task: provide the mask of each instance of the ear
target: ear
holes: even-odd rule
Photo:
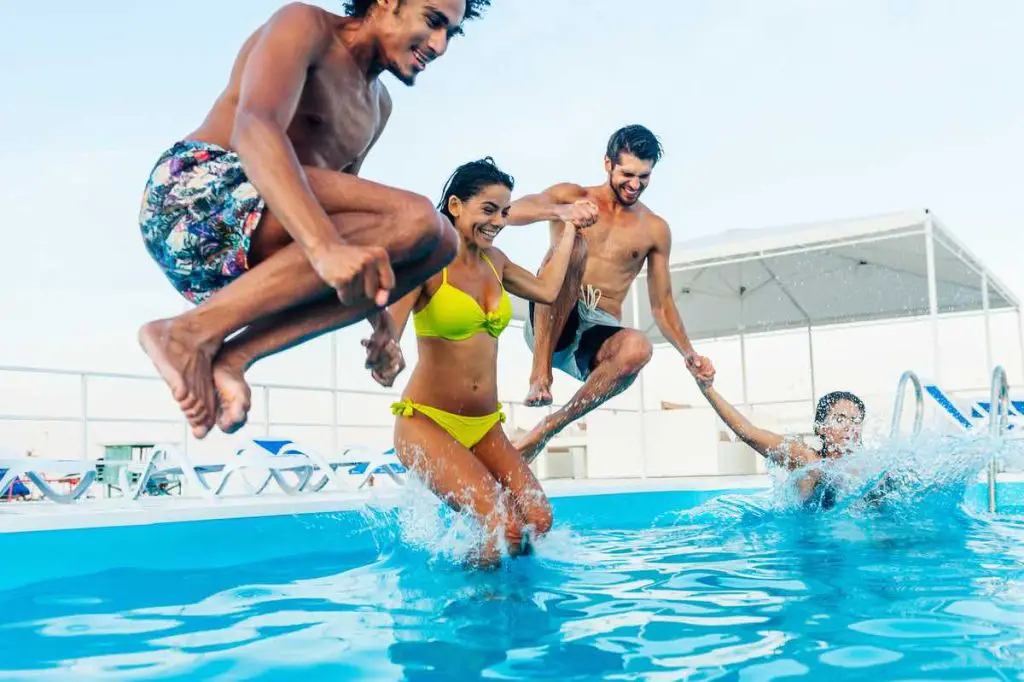
[[[454,218],[458,218],[461,213],[462,202],[457,196],[453,195],[449,197],[447,204],[448,211]]]
[[[614,167],[611,159],[606,155],[604,158],[604,166],[606,173],[610,174]]]

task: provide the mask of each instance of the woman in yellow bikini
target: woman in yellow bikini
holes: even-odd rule
[[[553,303],[565,277],[576,231],[568,228],[541,278],[511,262],[492,242],[506,224],[514,181],[488,158],[460,166],[450,178],[438,208],[447,216],[462,238],[454,262],[391,307],[399,339],[411,311],[418,340],[418,360],[401,400],[391,407],[397,418],[394,437],[397,457],[420,476],[440,498],[454,508],[473,511],[487,535],[477,559],[487,566],[501,561],[503,539],[511,556],[528,551],[530,526],[534,535],[546,534],[552,523],[551,507],[537,479],[505,435],[501,425],[505,417],[496,393],[498,338],[513,317],[509,293],[540,304]]]

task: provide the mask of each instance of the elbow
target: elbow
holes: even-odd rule
[[[232,149],[244,158],[247,154],[252,143],[277,127],[283,135],[284,131],[277,124],[273,117],[263,112],[251,110],[243,106],[239,106],[234,122],[230,142]]]
[[[541,291],[538,296],[536,302],[545,305],[553,305],[557,299],[559,291],[557,288],[549,287]]]

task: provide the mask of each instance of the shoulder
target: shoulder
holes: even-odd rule
[[[582,186],[574,183],[557,183],[543,192],[555,200],[567,203],[572,202],[588,197],[588,190]]]
[[[265,24],[262,31],[268,39],[308,44],[313,43],[324,51],[330,47],[334,33],[333,29],[341,18],[321,8],[300,2],[291,2],[278,9]]]
[[[291,2],[282,6],[272,14],[266,25],[272,29],[283,27],[304,27],[310,29],[319,29],[328,31],[333,24],[332,19],[340,18],[319,7],[300,2]]]
[[[485,254],[492,263],[495,269],[500,273],[502,272],[509,261],[508,257],[498,248],[492,246],[484,251]]]
[[[662,247],[667,248],[672,242],[671,230],[666,220],[645,207],[644,209],[645,213],[641,218],[645,230],[656,247]]]

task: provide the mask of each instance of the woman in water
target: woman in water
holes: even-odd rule
[[[390,307],[399,339],[411,311],[418,342],[418,361],[400,401],[391,406],[396,419],[394,437],[397,457],[420,476],[442,500],[454,508],[470,510],[481,523],[486,536],[478,558],[481,564],[492,565],[501,560],[503,540],[512,556],[528,551],[530,526],[537,536],[549,531],[552,521],[551,507],[538,481],[500,426],[505,418],[496,390],[498,338],[513,317],[509,293],[537,303],[550,304],[555,300],[567,271],[576,229],[566,229],[545,273],[539,277],[512,262],[492,244],[506,224],[514,181],[488,158],[461,165],[449,179],[438,208],[455,227],[461,242],[453,263]]]
[[[841,391],[829,393],[818,399],[814,418],[814,433],[821,439],[822,447],[819,452],[798,439],[781,435],[754,425],[714,389],[713,380],[700,386],[708,401],[728,427],[745,443],[767,459],[779,466],[792,471],[814,464],[838,459],[849,454],[862,444],[862,425],[866,410],[863,401],[852,393]],[[798,492],[803,502],[829,509],[836,504],[836,487],[825,480],[820,467],[811,468],[798,483]],[[882,492],[880,488],[876,488],[877,494]]]

